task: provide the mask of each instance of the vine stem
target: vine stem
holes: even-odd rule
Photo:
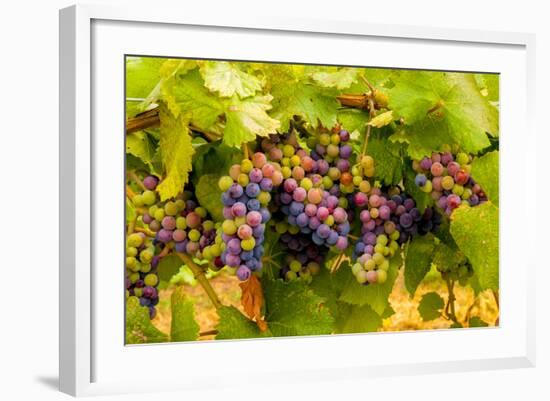
[[[199,337],[202,337],[210,335],[216,335],[218,334],[218,330],[212,329],[214,330],[209,330],[202,332],[199,333]]]
[[[215,291],[210,284],[208,280],[205,276],[203,271],[200,267],[196,265],[192,258],[187,255],[183,253],[176,252],[176,254],[192,271],[195,277],[199,283],[203,288],[212,302],[216,309],[221,309],[222,305]]]
[[[367,80],[365,76],[361,74],[360,77],[367,86],[372,93],[373,95],[375,91],[375,89],[371,83]]]
[[[152,231],[148,229],[140,227],[135,227],[134,230],[136,232],[140,232],[145,234],[149,237],[153,238],[155,237],[155,233]]]
[[[367,128],[366,135],[365,133],[365,138],[362,149],[361,154],[361,158],[366,155],[367,148],[369,139],[371,132],[371,125],[368,125]]]
[[[242,150],[244,155],[244,159],[250,159],[248,144],[246,142],[242,144]]]
[[[128,171],[127,174],[130,178],[140,186],[143,190],[147,190],[147,189],[143,183],[143,182],[137,175],[134,171]]]
[[[459,323],[456,316],[455,305],[454,306],[455,299],[456,299],[453,291],[454,287],[454,283],[452,280],[446,279],[446,282],[448,290],[448,297],[447,304],[445,307],[445,312],[452,321],[456,323]]]
[[[127,185],[126,187],[126,191],[127,195],[130,199],[132,198],[136,195],[134,191],[132,190],[130,186]]]

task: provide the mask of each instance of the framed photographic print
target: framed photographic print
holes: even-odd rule
[[[239,385],[223,374],[213,374],[208,365],[262,382],[267,375],[287,380],[320,380],[327,377],[392,375],[532,366],[535,358],[531,242],[522,233],[536,212],[519,186],[529,184],[533,137],[530,122],[534,38],[529,35],[280,19],[226,22],[222,16],[206,19],[163,12],[76,6],[61,11],[60,30],[61,157],[60,368],[61,391],[76,395],[150,391]],[[136,384],[131,365],[158,366],[144,381]],[[270,361],[266,366],[249,365],[243,354]]]

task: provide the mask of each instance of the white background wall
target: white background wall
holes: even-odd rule
[[[0,10],[0,253],[0,400],[46,400],[69,399],[57,392],[58,258],[58,9],[73,3],[62,0],[5,1]],[[207,13],[214,8],[224,10],[226,16],[247,14],[247,10],[261,8],[260,12],[311,18],[346,19],[363,19],[368,22],[533,32],[537,34],[537,123],[539,146],[534,152],[538,152],[537,191],[539,214],[538,233],[523,233],[540,242],[537,278],[537,369],[376,379],[362,382],[337,382],[289,387],[279,382],[271,388],[250,388],[248,392],[225,391],[222,395],[206,392],[189,395],[171,393],[141,396],[105,397],[109,399],[147,400],[218,399],[296,400],[300,399],[331,400],[358,399],[456,400],[550,399],[548,384],[550,377],[550,333],[548,291],[550,287],[549,262],[544,256],[549,224],[548,201],[548,95],[550,75],[550,47],[549,12],[543,7],[547,2],[525,0],[521,2],[487,1],[395,1],[285,1],[207,1],[195,2],[150,0],[145,3],[152,7],[179,4],[182,13]],[[136,380],[146,380],[147,367],[136,367]],[[99,3],[134,4],[140,1],[95,1]],[[247,378],[234,378],[242,382]]]

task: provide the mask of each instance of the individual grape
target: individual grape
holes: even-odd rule
[[[143,179],[143,183],[144,187],[148,190],[155,190],[156,186],[157,186],[159,181],[157,177],[153,176],[148,176]]]

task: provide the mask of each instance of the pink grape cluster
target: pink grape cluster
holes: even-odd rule
[[[263,265],[262,258],[264,251],[263,245],[266,223],[272,218],[268,208],[271,198],[271,191],[283,183],[283,177],[279,163],[268,162],[265,153],[257,152],[252,155],[251,160],[245,159],[239,164],[235,164],[230,168],[229,175],[220,178],[218,185],[223,192],[222,196],[224,220],[221,227],[222,233],[222,243],[220,260],[223,264],[236,269],[236,274],[240,281],[246,281],[252,273],[261,271]]]
[[[387,274],[390,264],[389,260],[411,236],[418,234],[423,235],[437,230],[441,222],[441,216],[431,208],[426,208],[423,213],[417,208],[414,199],[405,194],[401,194],[398,189],[392,189],[392,195],[383,192],[378,188],[373,188],[368,195],[367,204],[359,214],[359,219],[362,225],[361,230],[361,236],[355,245],[354,256],[356,263],[352,265],[352,271],[359,283],[364,284],[384,283],[387,279]]]
[[[262,141],[262,148],[270,156],[280,160],[282,166],[281,170],[284,180],[276,197],[276,203],[282,213],[287,216],[287,222],[290,226],[299,227],[301,233],[310,235],[313,242],[317,245],[335,246],[338,250],[345,250],[348,245],[347,233],[351,230],[346,209],[347,198],[331,194],[330,190],[339,191],[338,186],[329,176],[332,168],[326,160],[322,159],[315,160],[310,153],[300,146],[294,134],[288,134],[281,136],[273,136]],[[349,133],[343,130],[336,134],[340,141],[346,142],[349,138]],[[351,155],[351,146],[348,153],[336,160],[342,161]],[[334,156],[337,149],[343,149],[334,144]]]
[[[429,157],[424,157],[422,160],[413,160],[413,169],[417,174],[415,178],[415,183],[423,192],[430,193],[432,197],[436,202],[437,206],[443,210],[448,215],[462,204],[466,204],[470,206],[475,206],[486,201],[487,197],[480,186],[470,175],[472,157],[465,153],[459,153],[454,155],[450,152],[435,152]]]

